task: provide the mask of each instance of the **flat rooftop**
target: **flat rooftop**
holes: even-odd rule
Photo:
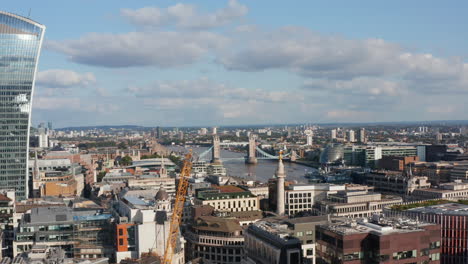
[[[447,204],[434,205],[432,206],[420,207],[406,210],[412,212],[417,212],[426,214],[436,214],[453,215],[457,215],[464,216],[468,215],[468,205],[461,204],[457,203],[445,203]]]
[[[342,235],[361,234],[372,233],[378,235],[385,235],[395,233],[401,233],[418,232],[425,230],[421,227],[432,224],[421,223],[411,219],[393,218],[381,218],[378,220],[373,220],[366,218],[354,219],[340,218],[337,219],[333,219],[329,224],[320,225],[320,227],[326,230]]]

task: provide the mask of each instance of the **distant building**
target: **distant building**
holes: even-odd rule
[[[333,140],[337,138],[337,130],[336,129],[332,129],[330,133],[331,137],[331,140]]]
[[[318,263],[329,264],[362,263],[429,263],[439,264],[441,251],[440,247],[441,239],[439,225],[427,224],[401,219],[380,218],[376,215],[370,221],[366,218],[358,220],[336,219],[325,225],[317,226],[316,232],[317,242],[317,253]]]
[[[354,130],[349,130],[348,132],[347,139],[348,137],[348,142],[352,142],[350,143],[356,142],[355,135],[355,134]]]
[[[327,200],[321,201],[319,203],[320,208],[323,213],[335,216],[341,216],[354,218],[361,217],[368,217],[377,213],[381,213],[383,208],[386,206],[402,203],[403,201],[400,196],[392,195],[383,195],[379,193],[369,192],[370,187],[362,186],[359,188],[354,188],[343,191],[339,191],[335,194],[330,194]]]
[[[451,176],[452,170],[455,166],[453,162],[414,162],[411,166],[414,175],[423,176],[428,177],[428,181],[433,185],[438,185],[442,183],[450,182],[450,178]]]
[[[422,189],[426,189],[431,187],[431,185],[428,181],[428,177],[424,176],[415,176],[411,174],[407,174],[403,172],[397,171],[373,171],[365,174],[365,181],[366,185],[374,187],[376,191],[387,193],[403,195],[409,195],[413,194],[417,190]]]
[[[407,165],[411,163],[419,161],[419,157],[417,156],[408,156],[404,157],[400,156],[383,156],[378,162],[378,168],[386,170],[397,171],[403,171],[405,170]]]
[[[206,129],[208,128],[202,128],[199,130],[199,134],[202,135],[206,135],[208,130]]]
[[[358,132],[358,143],[362,144],[366,144],[367,142],[366,132],[365,128],[361,128]]]
[[[438,188],[434,188],[418,189],[413,192],[413,196],[417,197],[421,199],[434,199],[457,198],[468,198],[468,183],[464,183],[460,181],[456,181],[458,182],[443,183],[438,186]]]

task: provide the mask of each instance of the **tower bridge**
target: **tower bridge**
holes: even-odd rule
[[[278,160],[279,156],[271,154],[261,149],[257,144],[255,135],[251,135],[248,142],[220,142],[219,136],[215,135],[213,138],[213,145],[202,153],[198,154],[198,158],[201,160],[208,160],[209,155],[211,152],[211,163],[220,163],[221,161],[238,160],[245,160],[245,162],[250,164],[254,164],[258,162],[258,160]],[[248,152],[247,156],[243,157],[233,158],[221,158],[221,146],[248,146]],[[293,161],[299,157],[293,149],[292,151],[283,155],[284,158],[289,158]]]

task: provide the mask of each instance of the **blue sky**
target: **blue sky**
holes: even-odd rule
[[[51,120],[57,127],[83,125],[130,124],[153,126],[222,125],[275,123],[358,122],[456,119],[467,119],[465,101],[468,89],[467,36],[466,32],[468,3],[464,1],[246,1],[239,0],[179,1],[58,0],[28,1],[18,0],[2,3],[2,10],[27,16],[31,9],[31,18],[47,26],[33,106],[33,124]]]

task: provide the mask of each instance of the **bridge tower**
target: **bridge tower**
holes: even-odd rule
[[[254,164],[258,163],[258,161],[256,157],[256,139],[255,135],[251,134],[250,136],[249,134],[248,157],[246,163],[250,164]]]
[[[296,160],[296,154],[297,156],[296,151],[297,150],[291,150],[291,152],[290,161],[295,162]]]
[[[213,141],[212,158],[211,163],[216,164],[221,164],[220,155],[220,139],[218,135],[214,135],[213,137]]]

